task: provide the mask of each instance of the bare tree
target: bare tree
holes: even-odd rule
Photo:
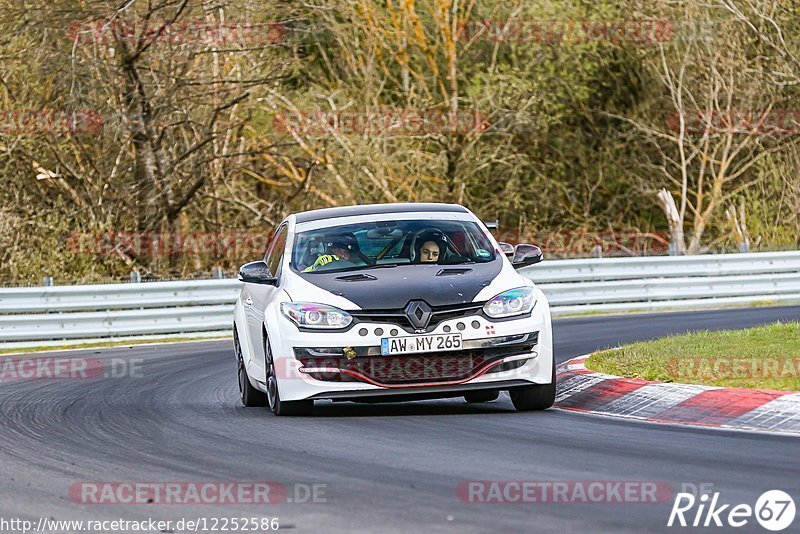
[[[46,81],[55,87],[55,105],[73,108],[78,104],[101,115],[102,128],[90,135],[39,135],[32,143],[28,135],[5,143],[9,157],[16,160],[21,168],[34,169],[38,189],[63,195],[99,228],[143,232],[179,232],[181,216],[189,206],[212,229],[226,225],[222,212],[224,205],[249,206],[262,217],[272,209],[236,183],[250,155],[245,144],[244,127],[264,86],[275,84],[293,61],[282,41],[282,25],[273,17],[279,10],[263,8],[260,2],[248,2],[229,8],[210,1],[164,0],[157,2],[100,3],[90,8],[53,6],[37,12],[11,10],[15,37],[27,53],[25,61],[34,60],[53,69],[53,78]],[[29,69],[22,65],[17,74],[27,93],[9,95],[18,109],[31,108],[31,103],[47,98],[47,94],[32,94]],[[147,258],[129,257],[129,261],[147,262]],[[46,44],[34,51],[37,40]]]
[[[664,184],[667,188],[659,187],[657,197],[667,218],[676,250],[696,255],[713,245],[704,239],[707,228],[730,201],[757,183],[754,166],[794,142],[785,123],[787,115],[780,92],[771,82],[770,65],[765,65],[752,38],[739,23],[733,22],[725,26],[726,46],[711,42],[691,41],[680,47],[661,46],[653,59],[653,70],[666,89],[669,111],[665,122],[660,124],[651,120],[622,118],[644,137],[655,156],[647,166],[655,175],[649,183]],[[681,235],[688,225],[688,244]]]

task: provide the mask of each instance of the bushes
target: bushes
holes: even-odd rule
[[[254,250],[157,255],[131,250],[99,254],[69,250],[69,235],[112,231],[132,235],[214,235],[249,232],[263,237],[290,211],[361,202],[444,201],[463,203],[485,219],[499,219],[503,230],[529,235],[619,231],[634,228],[661,236],[668,228],[654,193],[663,187],[680,196],[679,146],[665,118],[675,111],[666,72],[679,72],[688,50],[694,53],[684,87],[687,95],[705,96],[714,72],[737,72],[734,107],[794,109],[800,102],[790,88],[773,81],[770,72],[790,72],[792,49],[779,54],[770,43],[732,19],[707,42],[685,36],[650,43],[602,38],[548,42],[480,35],[481,21],[491,20],[497,32],[503,19],[535,26],[547,18],[576,23],[652,19],[696,24],[722,16],[688,5],[603,2],[570,7],[546,2],[459,4],[445,11],[436,0],[381,4],[341,0],[289,6],[246,0],[224,8],[202,1],[179,12],[171,5],[128,4],[117,16],[131,23],[139,18],[210,23],[224,11],[225,21],[280,21],[280,31],[254,46],[221,48],[194,36],[186,43],[174,38],[144,48],[132,41],[95,44],[86,36],[76,42],[64,28],[112,16],[98,4],[91,13],[73,5],[20,11],[10,0],[0,0],[4,14],[0,98],[10,110],[89,109],[103,116],[103,128],[77,134],[0,131],[0,280],[37,283],[44,274],[74,280],[125,277],[132,267],[152,276],[190,276],[218,265],[230,270],[259,254]],[[774,138],[758,138],[735,164],[743,172],[729,183],[703,221],[696,248],[735,249],[738,242],[725,211],[743,201],[752,249],[792,247],[800,233],[798,167],[794,137]],[[702,214],[708,204],[694,202],[707,193],[698,179],[710,180],[713,156],[685,165],[692,173],[689,202]],[[466,116],[473,113],[482,119],[470,127],[434,121],[420,129],[397,127],[397,116]],[[388,116],[375,131],[353,126],[353,117]],[[290,128],[305,117],[326,117],[314,129]],[[698,228],[690,207],[683,222],[687,235]],[[794,35],[792,18],[781,12],[784,35]]]

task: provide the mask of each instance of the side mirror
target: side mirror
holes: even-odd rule
[[[541,262],[543,259],[543,255],[542,251],[538,246],[529,244],[518,244],[514,249],[514,253],[511,262],[515,269],[535,264]]]
[[[514,246],[508,243],[504,242],[499,242],[500,249],[503,254],[510,259],[512,259],[514,255],[515,251]]]
[[[238,278],[241,282],[250,283],[272,285],[277,285],[277,279],[271,272],[267,264],[262,260],[258,261],[250,262],[240,267]]]

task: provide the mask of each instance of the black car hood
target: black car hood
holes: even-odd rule
[[[338,295],[354,303],[364,310],[380,310],[401,309],[411,300],[423,300],[433,307],[471,303],[479,292],[496,278],[503,266],[501,257],[486,263],[450,265],[428,264],[411,264],[343,272],[297,273],[306,281],[334,294]]]

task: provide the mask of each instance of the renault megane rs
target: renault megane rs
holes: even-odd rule
[[[365,402],[395,401],[463,396],[469,403],[495,400],[501,391],[507,391],[516,410],[543,410],[554,404],[555,374],[549,304],[542,292],[515,269],[542,261],[540,248],[522,244],[512,248],[495,240],[484,223],[465,207],[446,204],[384,204],[322,209],[290,215],[277,227],[263,259],[242,266],[238,275],[243,284],[234,312],[234,342],[241,402],[246,406],[268,406],[275,415],[308,415],[317,399]]]

